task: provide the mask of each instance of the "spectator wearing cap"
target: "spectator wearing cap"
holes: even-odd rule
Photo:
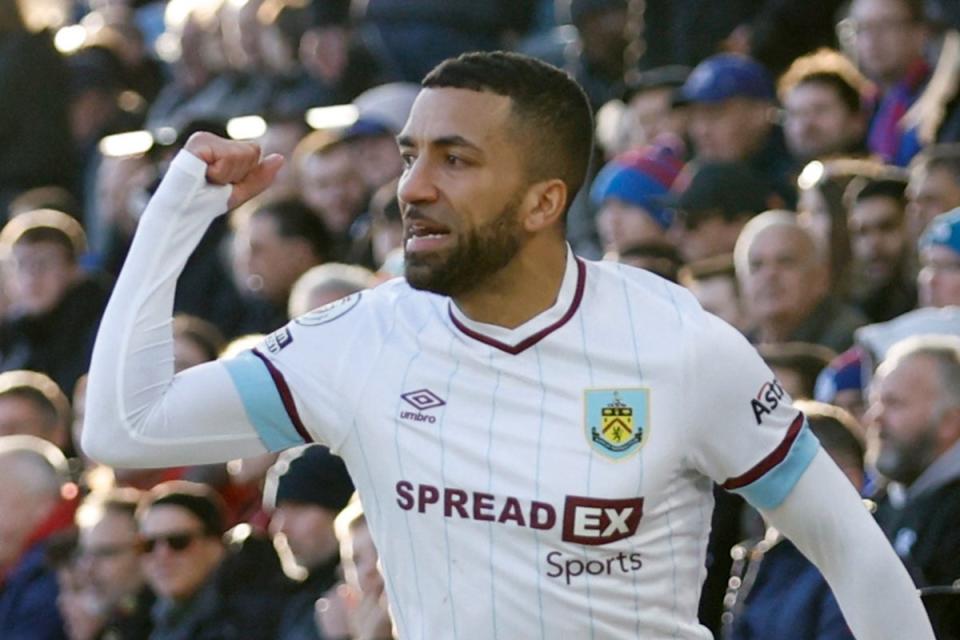
[[[946,143],[931,146],[919,153],[911,163],[907,191],[908,203],[907,207],[908,229],[913,239],[917,241],[922,233],[936,216],[960,206],[960,143]]]
[[[795,60],[778,82],[778,93],[784,108],[784,130],[787,147],[797,162],[803,164],[812,160],[844,155],[865,155],[866,117],[863,101],[869,85],[866,79],[847,58],[834,50],[822,49]]]
[[[6,224],[0,234],[0,249],[8,275],[10,301],[7,316],[0,324],[0,370],[28,369],[48,374],[69,396],[76,381],[87,369],[96,329],[106,301],[107,286],[82,272],[79,261],[86,248],[85,233],[75,219],[59,211],[42,209],[19,215]]]
[[[847,19],[841,23],[841,36],[852,49],[860,69],[877,85],[879,93],[873,106],[867,137],[869,150],[886,162],[905,167],[921,148],[915,131],[907,129],[901,122],[904,115],[920,94],[932,73],[923,55],[927,40],[923,0],[854,0],[850,6]]]
[[[676,91],[683,85],[690,73],[690,68],[679,65],[669,65],[648,70],[628,78],[623,100],[625,107],[624,117],[627,118],[630,148],[635,148],[651,143],[664,133],[683,138],[686,134],[687,125],[686,110],[675,106],[673,100]]]
[[[917,303],[917,290],[911,267],[912,257],[911,245],[907,231],[905,210],[906,200],[904,193],[906,180],[892,177],[859,180],[853,185],[847,219],[852,259],[851,266],[852,281],[848,298],[872,322],[883,322],[914,309]]]
[[[786,148],[782,130],[775,123],[775,92],[773,80],[762,65],[748,57],[735,54],[718,54],[705,60],[694,69],[678,93],[680,103],[689,105],[690,115],[688,131],[693,143],[695,159],[705,162],[739,162],[747,165],[774,187],[789,206],[796,200],[791,175],[793,162]]]
[[[719,162],[705,162],[689,164],[684,174],[677,182],[677,186],[688,183],[672,196],[671,201],[679,214],[671,232],[684,260],[691,262],[732,253],[740,232],[748,220],[761,212],[778,206],[782,201],[772,190],[764,179],[741,163]],[[686,173],[692,171],[692,176],[686,181]]]
[[[214,491],[204,485],[181,481],[158,484],[146,495],[137,510],[137,519],[143,554],[143,568],[146,581],[158,597],[152,611],[153,629],[148,640],[275,640],[279,609],[282,602],[282,586],[277,581],[279,564],[274,553],[272,560],[263,545],[253,556],[247,542],[237,551],[235,545],[228,547],[224,539],[224,515],[222,502]]]
[[[284,609],[277,639],[282,640],[321,638],[315,620],[314,603],[340,581],[340,546],[335,532],[334,521],[342,509],[349,503],[354,487],[343,461],[322,445],[309,445],[284,452],[268,473],[265,495],[271,497],[274,510],[270,527],[273,534],[282,537],[297,563],[307,572],[307,577],[299,585]]]
[[[797,223],[795,213],[784,211],[767,211],[751,220],[744,228],[734,250],[735,267],[753,327],[748,336],[753,343],[806,342],[826,346],[838,353],[852,346],[853,331],[867,322],[857,310],[830,294],[827,263],[818,251],[811,236]]]
[[[919,298],[921,306],[932,307],[960,306],[960,207],[934,218],[920,240],[920,271],[918,277]]]
[[[863,424],[865,410],[863,377],[862,372],[864,365],[862,347],[854,346],[832,360],[826,368],[818,375],[814,389],[814,400],[837,406],[847,411]]]
[[[667,206],[666,197],[682,168],[682,162],[673,148],[661,145],[653,145],[641,149],[627,152],[616,157],[599,171],[591,187],[590,195],[594,205],[599,207],[596,225],[605,250],[615,252],[630,246],[649,241],[664,240],[673,221],[673,211]]]

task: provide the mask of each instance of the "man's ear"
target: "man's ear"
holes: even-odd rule
[[[522,218],[522,223],[525,230],[529,232],[535,232],[551,226],[561,220],[567,205],[568,194],[566,185],[561,179],[551,179],[531,184],[524,198],[524,212]]]

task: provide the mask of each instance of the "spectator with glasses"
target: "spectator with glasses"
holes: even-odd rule
[[[151,613],[154,627],[149,640],[216,640],[275,638],[277,627],[278,598],[283,593],[271,579],[270,565],[260,567],[261,572],[257,579],[238,575],[247,559],[242,550],[235,551],[224,542],[225,524],[223,503],[214,491],[205,485],[181,481],[161,483],[149,492],[138,508],[137,515],[143,553],[143,570],[147,582],[158,597]]]

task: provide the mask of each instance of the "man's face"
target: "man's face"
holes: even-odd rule
[[[22,479],[17,474],[18,469],[6,459],[0,458],[0,507],[0,511],[3,515],[0,519],[0,572],[5,571],[17,561],[23,550],[23,546],[32,530],[46,514],[47,505],[38,505],[36,500],[24,498],[29,494]]]
[[[322,217],[329,230],[336,235],[345,233],[354,220],[362,211],[364,205],[366,190],[362,178],[352,163],[352,154],[347,145],[341,144],[325,152],[309,156],[302,161],[300,169],[300,180],[302,197],[307,204]]]
[[[31,435],[49,441],[59,446],[63,445],[61,433],[62,429],[51,416],[42,411],[39,406],[28,398],[10,394],[0,395],[0,437],[10,435]]]
[[[898,276],[905,257],[907,242],[903,211],[900,203],[892,198],[878,196],[864,200],[853,205],[848,215],[848,225],[854,262],[855,266],[869,286],[878,287],[888,284]]]
[[[405,168],[399,182],[398,193],[404,223],[405,275],[412,287],[452,296],[469,292],[506,266],[520,250],[526,239],[519,213],[526,191],[526,170],[511,113],[511,100],[504,96],[461,89],[442,88],[423,90],[417,98],[407,124],[398,139]]]
[[[825,294],[823,267],[818,263],[813,245],[801,229],[784,226],[774,226],[759,232],[750,247],[748,254],[748,273],[742,276],[743,291],[752,316],[762,324],[767,321],[799,323],[808,315]]]
[[[743,98],[733,98],[717,103],[692,104],[690,110],[689,133],[693,141],[697,159],[704,161],[736,162],[745,160],[762,147],[771,126],[767,118],[767,107],[765,103]]]
[[[625,248],[650,241],[664,238],[665,233],[663,229],[645,209],[623,201],[618,198],[609,198],[604,203],[598,213],[596,221],[598,232],[605,249],[609,250],[620,251]]]
[[[14,308],[28,315],[39,315],[53,310],[60,302],[78,277],[78,267],[69,257],[64,247],[52,242],[19,242],[13,247],[9,273],[10,279],[10,299]]]
[[[739,234],[748,219],[744,217],[727,221],[719,211],[715,214],[699,213],[694,220],[680,220],[671,227],[671,234],[684,260],[689,263],[697,260],[732,252]]]
[[[365,136],[348,143],[353,159],[353,164],[360,173],[367,190],[372,193],[377,189],[400,175],[403,168],[395,139],[390,135],[378,135],[376,136]]]
[[[183,601],[192,597],[217,567],[223,555],[223,547],[220,539],[205,534],[200,520],[187,510],[179,506],[163,504],[151,507],[140,520],[140,535],[148,547],[151,541],[155,541],[152,551],[145,549],[142,559],[143,570],[148,583],[159,596]],[[180,549],[173,548],[180,545],[182,540],[187,545]]]
[[[382,593],[384,589],[383,578],[378,567],[378,553],[366,523],[351,527],[351,556],[356,572],[357,587],[366,595],[374,595]]]
[[[941,392],[940,383],[936,376],[937,364],[927,356],[920,355],[907,357],[891,370],[877,376],[871,388],[871,402],[867,417],[868,423],[878,431],[879,449],[876,464],[877,470],[889,478],[910,485],[937,456],[937,433],[936,410]]]
[[[889,84],[897,81],[903,76],[911,63],[921,55],[924,39],[924,31],[921,24],[912,20],[904,0],[854,0],[849,14],[854,32],[854,45],[857,61],[864,73],[882,84]]]
[[[235,238],[235,265],[238,281],[243,282],[255,294],[277,304],[285,304],[291,288],[298,277],[317,262],[305,240],[297,238],[285,238],[278,233],[275,219],[268,215],[254,215],[247,222],[245,228],[239,230]]]
[[[294,557],[299,565],[309,570],[314,569],[330,559],[338,548],[333,526],[335,515],[332,511],[314,504],[284,501],[277,506],[271,521],[271,532],[275,534],[282,533]]]
[[[784,130],[787,146],[795,157],[804,161],[835,155],[849,150],[864,133],[864,122],[860,114],[850,111],[835,89],[825,84],[813,83],[802,83],[791,89],[784,99],[785,115]]]
[[[739,296],[733,276],[717,275],[698,280],[690,284],[691,291],[705,310],[716,315],[734,327],[743,328],[743,313]]]
[[[953,305],[960,305],[960,254],[947,247],[939,245],[933,245],[924,248],[921,252],[920,259],[921,268],[918,277],[918,289],[920,306],[938,308]]]
[[[132,516],[111,512],[105,512],[102,518],[92,526],[80,528],[79,551],[80,567],[88,584],[98,595],[102,602],[111,607],[126,597],[135,594],[143,583],[143,576],[140,564],[139,539],[135,521]]]
[[[927,170],[912,171],[907,189],[908,203],[908,218],[909,230],[913,238],[919,238],[923,231],[936,216],[960,205],[960,183],[948,169],[940,167]]]
[[[683,136],[685,128],[683,124],[683,119],[671,105],[673,90],[669,88],[661,88],[644,91],[632,97],[627,107],[627,115],[631,123],[630,132],[631,147],[637,147],[648,144],[661,134],[668,132]]]

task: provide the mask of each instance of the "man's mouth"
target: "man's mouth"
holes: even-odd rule
[[[418,219],[408,223],[405,233],[405,250],[408,254],[424,251],[431,251],[443,248],[451,241],[450,229],[444,225],[426,219]]]

